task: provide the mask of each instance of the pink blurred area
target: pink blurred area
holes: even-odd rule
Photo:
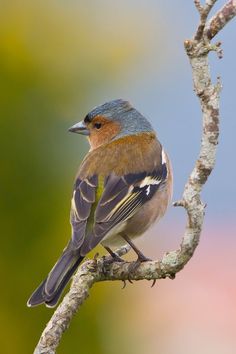
[[[111,316],[109,320],[121,322],[119,338],[123,338],[121,345],[117,343],[117,332],[109,333],[109,344],[106,337],[106,345],[118,346],[122,353],[175,354],[233,354],[236,350],[235,330],[236,326],[236,308],[235,304],[236,294],[235,272],[236,264],[235,250],[236,246],[235,232],[236,226],[235,222],[214,225],[206,224],[203,231],[200,243],[193,258],[177,276],[175,280],[166,279],[157,282],[154,288],[151,288],[151,283],[143,281],[130,285],[122,292],[117,290],[115,294],[115,305],[111,310]],[[163,226],[158,230],[165,233],[157,237],[158,225],[153,231],[149,242],[145,241],[145,255],[154,255],[159,247],[163,247],[161,240],[162,235],[168,239],[163,243],[170,244],[178,241],[176,236],[181,234],[181,226],[167,229]],[[144,242],[139,244],[144,246]],[[119,353],[115,349],[114,353]]]

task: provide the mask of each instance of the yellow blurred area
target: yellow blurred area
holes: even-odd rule
[[[8,83],[13,91],[16,84],[24,86],[28,83],[44,90],[47,95],[57,96],[56,106],[61,104],[57,97],[61,95],[64,103],[86,97],[86,91],[94,92],[94,86],[104,80],[108,80],[110,75],[114,77],[119,75],[120,71],[139,53],[144,44],[141,33],[137,37],[127,31],[128,21],[116,16],[116,21],[113,16],[115,26],[113,25],[111,16],[105,25],[99,22],[99,18],[103,20],[102,13],[91,4],[81,5],[77,2],[63,2],[53,1],[47,2],[17,1],[5,2],[1,4],[0,23],[0,33],[1,73]],[[8,91],[3,88],[2,93],[9,99]],[[116,24],[121,20],[122,24],[117,32]]]

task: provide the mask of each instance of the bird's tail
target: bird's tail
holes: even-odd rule
[[[67,284],[73,274],[79,265],[82,261],[84,257],[80,256],[79,250],[74,248],[70,242],[63,252],[61,256],[50,272],[47,277],[39,286],[34,292],[31,296],[27,303],[29,307],[35,306],[44,303],[49,307],[54,307],[57,303],[60,297],[63,290]]]

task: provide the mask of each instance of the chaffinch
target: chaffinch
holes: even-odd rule
[[[156,221],[164,215],[172,195],[172,172],[170,162],[148,120],[126,101],[118,99],[96,107],[80,122],[71,127],[69,131],[82,134],[87,136],[91,147],[89,152],[85,157],[76,176],[72,199],[70,219],[72,230],[72,236],[61,256],[46,278],[34,292],[28,301],[28,306],[33,306],[45,303],[49,308],[56,305],[64,288],[82,260],[97,244],[101,243],[112,256],[117,258],[111,248],[120,246],[129,243],[137,254],[139,263],[148,259],[133,244],[132,239],[142,234]]]

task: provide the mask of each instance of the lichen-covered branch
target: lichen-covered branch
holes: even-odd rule
[[[204,32],[206,36],[210,41],[236,14],[236,0],[230,0],[213,16],[207,25]]]
[[[54,313],[43,333],[35,350],[34,354],[54,354],[64,331],[68,328],[72,318],[89,295],[90,288],[97,282],[109,280],[154,280],[168,277],[173,279],[175,274],[180,271],[191,258],[198,243],[203,223],[205,207],[200,198],[202,188],[214,167],[219,133],[219,95],[221,86],[219,80],[214,84],[211,79],[208,61],[208,52],[215,49],[219,54],[219,44],[212,45],[210,41],[236,13],[236,1],[229,1],[212,19],[208,21],[209,14],[217,0],[207,0],[204,6],[197,0],[193,0],[200,15],[200,23],[193,38],[185,41],[185,47],[192,69],[194,89],[200,101],[202,112],[202,136],[199,156],[185,186],[182,199],[173,205],[184,207],[187,213],[187,223],[181,244],[179,249],[165,254],[161,260],[145,262],[131,271],[130,262],[113,262],[110,257],[87,261],[79,268],[73,280],[70,290]],[[117,252],[121,256],[127,252],[127,248],[123,248]]]
[[[200,15],[200,18],[201,20],[195,35],[194,38],[194,39],[198,40],[202,37],[205,27],[208,16],[210,12],[217,0],[206,0],[206,2],[204,6],[202,5],[201,4],[200,0],[194,0],[194,3]]]

